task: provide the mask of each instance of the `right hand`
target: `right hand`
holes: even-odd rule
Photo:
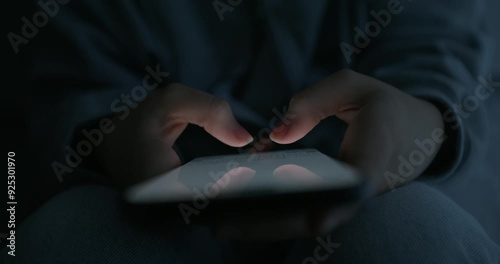
[[[245,146],[253,140],[251,136],[235,119],[228,103],[209,94],[177,83],[173,83],[162,89],[156,91],[139,104],[137,108],[131,110],[129,116],[123,119],[115,118],[112,122],[117,125],[114,131],[105,136],[103,143],[96,151],[96,159],[116,185],[130,185],[170,170],[180,165],[179,157],[172,147],[174,143],[189,123],[201,126],[210,134],[222,142],[230,146],[237,147]]]

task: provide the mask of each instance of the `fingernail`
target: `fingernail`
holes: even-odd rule
[[[239,126],[233,130],[233,132],[237,139],[243,142],[245,142],[245,146],[246,145],[250,143],[254,140],[253,138],[243,127]]]

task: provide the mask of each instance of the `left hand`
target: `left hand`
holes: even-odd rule
[[[428,151],[411,173],[402,178],[398,171],[401,162],[398,157],[402,156],[408,161],[410,153],[421,149],[414,143],[417,139],[428,143],[434,136],[435,131],[443,130],[443,122],[440,111],[433,104],[409,95],[388,84],[367,76],[348,70],[341,70],[311,87],[300,92],[292,98],[285,119],[290,121],[287,125],[282,124],[274,129],[269,138],[279,144],[290,144],[302,138],[322,120],[334,115],[347,123],[348,127],[340,148],[339,158],[369,174],[378,194],[417,178],[430,164],[437,153],[442,142],[434,142],[433,151]],[[355,206],[339,208],[333,204],[328,210],[311,215],[301,214],[283,214],[248,217],[237,217],[230,221],[221,223],[214,233],[217,237],[227,239],[281,239],[302,236],[326,234],[352,215],[355,211]],[[386,179],[387,172],[398,175],[399,179]],[[311,225],[316,227],[311,231]]]
[[[405,93],[390,85],[365,75],[360,74],[350,70],[341,70],[294,96],[291,100],[287,114],[296,117],[285,120],[291,120],[288,125],[275,128],[270,136],[273,141],[280,144],[290,144],[302,138],[318,124],[321,120],[334,115],[349,124],[340,148],[339,158],[364,171],[372,177],[378,193],[384,192],[416,178],[431,164],[439,149],[442,140],[435,141],[436,136],[440,131],[444,133],[444,125],[440,111],[433,104]],[[407,161],[413,161],[413,170],[400,171],[401,157]],[[427,154],[414,156],[416,150],[421,151],[415,140],[427,143]],[[388,173],[392,173],[393,177],[388,179]]]

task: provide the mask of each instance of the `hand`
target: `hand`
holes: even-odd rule
[[[172,147],[174,143],[189,123],[201,126],[210,134],[225,144],[235,147],[240,147],[249,143],[253,140],[251,136],[235,119],[228,103],[207,93],[178,84],[171,84],[166,87],[156,91],[139,104],[137,108],[130,111],[130,115],[122,120],[118,117],[113,120],[117,128],[107,136],[97,150],[96,155],[97,160],[114,182],[120,185],[129,185],[170,170],[180,165],[180,159]]]
[[[341,145],[339,158],[349,163],[368,173],[373,179],[377,192],[383,192],[393,187],[386,177],[387,172],[397,173],[401,162],[399,157],[408,158],[411,152],[419,149],[414,141],[432,138],[435,131],[439,129],[443,130],[444,125],[440,112],[433,104],[409,95],[385,83],[367,76],[348,70],[342,70],[324,79],[315,85],[301,92],[292,98],[287,114],[295,116],[288,125],[275,128],[270,136],[273,141],[280,144],[290,144],[300,139],[310,131],[322,120],[330,116],[334,115],[347,123],[348,127]],[[405,175],[404,181],[400,179],[394,182],[396,186],[411,181],[420,175],[430,164],[439,150],[441,141],[435,143],[434,150],[427,154],[410,175]]]
[[[414,139],[428,139],[436,129],[443,129],[443,122],[439,111],[434,105],[404,93],[384,82],[345,69],[330,76],[293,97],[285,117],[290,123],[276,127],[269,137],[278,144],[290,144],[302,138],[322,120],[334,114],[349,125],[341,145],[339,155],[341,159],[359,168],[372,177],[376,192],[383,192],[389,189],[389,185],[384,176],[384,172],[398,170],[399,163],[398,155],[406,156],[416,148]],[[257,216],[237,219],[216,234],[222,234],[223,238],[235,238],[280,239],[300,236],[324,234],[335,228],[339,223],[348,219],[355,211],[356,205],[346,206],[341,208],[333,204],[324,211],[320,212]],[[434,151],[427,156],[421,165],[417,167],[412,175],[407,176],[405,183],[415,178],[431,163],[439,148],[437,144]],[[299,173],[303,176],[308,173]]]

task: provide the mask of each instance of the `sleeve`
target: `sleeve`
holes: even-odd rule
[[[32,90],[27,97],[30,102],[29,117],[33,154],[36,158],[38,175],[43,175],[45,184],[57,185],[74,177],[73,172],[81,168],[81,160],[99,143],[99,134],[94,134],[94,142],[88,135],[87,141],[91,143],[80,146],[72,145],[74,138],[82,137],[82,127],[91,122],[99,122],[102,118],[124,113],[135,106],[133,99],[141,100],[151,89],[138,91],[137,87],[144,87],[145,77],[158,69],[158,64],[156,50],[160,50],[158,40],[147,24],[138,3],[131,1],[115,1],[73,1],[51,8],[54,14],[47,26],[40,28],[36,37],[32,41],[33,56],[31,64]],[[167,80],[156,73],[156,80],[145,79],[150,86],[154,81]],[[52,0],[53,5],[60,2]]]
[[[368,0],[357,6],[361,11],[357,23],[358,30],[352,32],[363,32],[353,36],[355,44],[359,44],[350,66],[357,71],[388,83],[414,96],[433,102],[442,111],[447,137],[436,158],[424,174],[438,176],[443,179],[457,171],[459,167],[481,158],[488,144],[488,126],[484,103],[493,91],[487,80],[491,80],[491,74],[488,73],[490,62],[492,44],[488,37],[483,12],[485,8],[481,0],[436,0],[432,1],[392,0],[386,1]]]

